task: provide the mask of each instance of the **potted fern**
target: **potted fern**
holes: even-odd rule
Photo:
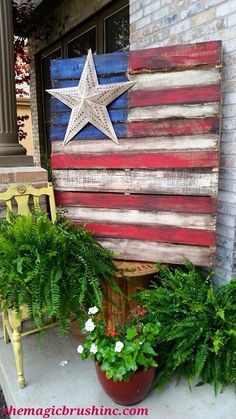
[[[66,221],[59,221],[53,225],[44,212],[36,212],[28,216],[12,216],[9,221],[0,221],[0,295],[8,307],[16,310],[20,313],[22,304],[27,304],[30,317],[33,323],[37,328],[42,329],[47,321],[53,319],[57,321],[59,332],[64,335],[68,329],[71,315],[81,320],[84,307],[95,305],[102,309],[104,292],[102,286],[107,285],[117,290],[115,276],[116,270],[112,258],[112,253],[102,247],[84,227],[74,228]]]
[[[160,359],[156,384],[159,389],[176,373],[178,377],[187,376],[190,386],[194,379],[198,379],[198,384],[210,383],[214,385],[216,394],[221,386],[222,390],[226,385],[232,384],[236,385],[236,284],[235,280],[214,290],[211,279],[212,273],[206,274],[189,262],[187,262],[186,267],[168,267],[158,264],[157,282],[152,284],[151,288],[142,290],[136,297],[146,310],[149,321],[154,321],[157,317],[162,324],[158,344]]]
[[[83,331],[87,336],[85,343],[77,348],[78,353],[80,353],[83,360],[89,357],[95,362],[96,372],[100,383],[105,392],[118,404],[127,405],[136,404],[145,398],[151,389],[156,372],[157,362],[157,358],[156,345],[160,329],[160,323],[156,320],[151,322],[142,320],[145,314],[145,310],[139,308],[133,309],[128,320],[123,325],[119,318],[119,310],[114,312],[116,323],[114,328],[110,330],[104,320],[100,320],[97,316],[99,309],[95,306],[90,308],[88,312],[89,316],[85,324]]]

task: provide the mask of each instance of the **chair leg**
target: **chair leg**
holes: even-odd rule
[[[18,378],[18,383],[20,388],[24,388],[25,386],[25,381],[23,369],[23,355],[22,348],[21,335],[19,330],[17,329],[13,329],[12,339],[12,343],[15,359],[16,366]]]
[[[2,317],[3,331],[3,335],[4,341],[6,344],[10,342],[10,338],[6,327],[6,322],[8,318],[7,311],[6,309],[3,309],[2,313]]]

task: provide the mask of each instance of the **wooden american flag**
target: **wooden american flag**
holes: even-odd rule
[[[68,210],[67,217],[77,223],[86,225],[95,235],[103,245],[115,251],[115,257],[119,259],[176,263],[184,263],[185,256],[198,265],[211,267],[214,263],[219,151],[221,83],[221,41],[165,47],[93,56],[100,84],[136,80],[134,87],[115,100],[108,108],[119,142],[115,144],[96,128],[89,124],[70,142],[63,148],[63,141],[71,110],[55,98],[51,98],[50,131],[52,146],[52,168],[57,205]],[[85,61],[85,57],[52,61],[51,68],[52,85],[56,88],[78,85]]]

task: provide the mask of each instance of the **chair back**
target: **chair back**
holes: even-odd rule
[[[56,209],[53,188],[51,183],[48,183],[47,187],[36,188],[31,185],[27,184],[11,184],[8,189],[4,192],[0,192],[0,201],[2,200],[6,202],[6,205],[8,209],[6,216],[6,219],[9,219],[9,211],[12,212],[12,200],[15,199],[17,206],[17,215],[27,215],[31,212],[30,207],[30,197],[32,197],[33,205],[35,209],[40,209],[40,197],[44,196],[48,197],[49,206],[51,219],[54,223],[56,220]]]

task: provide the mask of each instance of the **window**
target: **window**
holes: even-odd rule
[[[120,51],[125,50],[129,48],[129,15],[128,6],[127,6],[111,14],[113,15],[107,16],[104,20],[104,53],[110,53],[116,51]]]
[[[50,60],[58,58],[72,58],[87,55],[88,48],[91,48],[93,52],[98,54],[119,51],[128,50],[129,46],[129,8],[127,0],[116,0],[108,7],[100,11],[94,16],[79,26],[74,30],[64,35],[53,45],[37,57],[40,67],[40,83],[42,95],[41,96],[41,109],[39,109],[40,119],[42,122],[40,129],[40,143],[41,153],[50,155],[49,128],[50,124],[49,115],[49,109],[50,97],[45,94],[45,89],[53,87],[50,82]]]
[[[95,52],[96,54],[96,27],[91,27],[93,28],[89,29],[74,39],[67,43],[67,55],[69,58],[78,57],[82,56],[87,54],[88,49],[91,48],[94,54]]]

